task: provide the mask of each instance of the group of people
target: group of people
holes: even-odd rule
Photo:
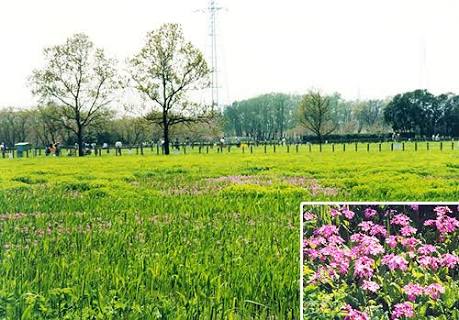
[[[48,156],[52,155],[57,156],[61,155],[60,154],[60,150],[59,143],[53,143],[48,145],[45,150],[45,155]]]

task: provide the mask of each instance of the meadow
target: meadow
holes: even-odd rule
[[[449,204],[366,204],[305,206],[303,247],[304,253],[304,319],[385,320],[426,319],[451,320],[459,320],[459,253],[458,249],[459,207],[457,202]]]
[[[366,151],[364,145],[357,151],[332,152],[329,144],[321,153],[316,145],[311,152],[303,145],[298,152],[281,147],[265,154],[262,146],[250,151],[236,149],[218,154],[215,149],[200,155],[196,149],[186,154],[158,155],[150,151],[143,156],[125,153],[120,157],[107,154],[82,158],[64,157],[39,157],[24,159],[0,159],[0,319],[299,319],[299,203],[308,200],[382,200],[453,201],[459,198],[459,150],[420,147],[416,153],[409,145],[404,152],[399,150]]]

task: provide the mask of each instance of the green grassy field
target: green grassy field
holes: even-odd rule
[[[459,150],[438,150],[366,152],[364,146],[357,152],[331,152],[329,145],[323,152],[309,152],[303,145],[298,153],[282,148],[264,155],[262,146],[251,152],[216,153],[215,149],[208,154],[184,154],[168,156],[132,155],[77,158],[58,158],[0,159],[0,318],[13,319],[290,319],[299,317],[299,203],[303,200],[459,200]]]

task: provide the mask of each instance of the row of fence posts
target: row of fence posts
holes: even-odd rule
[[[397,147],[401,147],[401,150],[404,151],[406,150],[405,146],[405,142],[403,142]],[[439,150],[442,151],[444,150],[444,146],[443,142],[439,142]],[[354,149],[356,153],[359,149],[359,143],[354,143]],[[419,150],[417,142],[414,142],[414,152]],[[366,143],[366,151],[370,153],[370,143]],[[382,153],[382,143],[378,143],[378,151]],[[295,150],[298,154],[300,144],[295,144]],[[287,143],[286,148],[287,153],[290,153],[290,146],[292,146]],[[336,149],[335,144],[331,144],[331,149],[334,153]],[[451,141],[451,150],[455,150],[455,143]],[[396,144],[392,143],[390,145],[390,150],[393,151],[395,150],[394,145]],[[312,144],[308,144],[308,151],[312,153]],[[323,144],[319,144],[319,152],[323,152]],[[342,151],[346,153],[346,144],[342,144]],[[428,141],[426,144],[426,150],[431,150],[430,145]],[[218,153],[223,152],[223,147],[218,147],[217,151]],[[251,154],[253,152],[253,145],[248,145]],[[272,145],[273,153],[276,153],[276,145]],[[231,152],[231,147],[229,144],[226,151],[229,153]],[[268,152],[266,143],[264,146],[264,153]],[[245,147],[241,145],[242,153],[245,153]],[[201,150],[198,152],[201,153]]]
[[[197,145],[199,154],[204,153],[209,154],[209,149],[213,149],[215,145],[201,145]],[[10,157],[15,158],[15,149],[11,149],[1,152],[2,158]],[[144,145],[134,147],[136,155],[144,155]],[[32,152],[34,157],[41,156],[42,152],[42,149],[33,149]],[[101,157],[103,148],[94,148],[94,155]],[[156,154],[159,155],[164,153],[164,149],[158,145],[156,145]],[[115,148],[115,156],[122,156],[122,148]],[[248,151],[252,154],[254,150],[254,144],[247,145]],[[220,145],[217,148],[217,153],[223,153],[225,148],[224,146]],[[399,149],[401,145],[401,150],[405,152],[405,141],[398,145]],[[291,144],[285,144],[287,153],[290,153]],[[414,151],[419,151],[418,143],[414,141]],[[227,153],[231,153],[232,145],[226,145]],[[439,150],[444,150],[444,146],[443,142],[439,142]],[[187,154],[187,150],[186,145],[182,145],[183,154]],[[242,145],[240,148],[242,153],[246,153],[246,146]],[[370,153],[370,143],[366,143],[366,151]],[[332,143],[331,148],[332,152],[336,152],[336,148],[334,143]],[[354,149],[357,153],[358,149],[359,143],[354,143]],[[268,152],[267,144],[263,144],[264,153]],[[378,151],[382,152],[382,143],[378,143]],[[300,144],[295,144],[295,150],[298,154]],[[390,143],[390,150],[395,151],[394,143]],[[451,143],[451,150],[455,150],[455,144],[453,140]],[[431,149],[429,142],[428,141],[426,144],[426,151]],[[307,144],[309,152],[312,152],[312,144]],[[319,144],[319,152],[323,152],[323,144]],[[273,143],[272,149],[275,154],[277,145]],[[342,146],[342,151],[346,152],[346,145],[345,142]],[[26,158],[29,158],[29,150],[24,151]],[[110,154],[110,148],[105,148],[105,153]],[[67,148],[67,152],[70,154],[72,149]],[[151,151],[154,152],[154,145],[151,146]],[[191,145],[191,148],[194,149],[195,145]],[[77,150],[73,149],[76,154]],[[176,150],[176,147],[171,148]],[[128,149],[132,151],[132,148]]]

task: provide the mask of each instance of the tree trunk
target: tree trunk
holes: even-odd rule
[[[323,144],[322,143],[323,138],[321,133],[317,133],[318,140],[319,144]]]
[[[164,125],[163,136],[164,134],[164,153],[165,155],[169,155],[170,154],[169,143],[169,130],[168,125]]]
[[[78,154],[80,157],[84,156],[83,141],[83,129],[80,125],[78,128],[77,136],[78,150]]]

